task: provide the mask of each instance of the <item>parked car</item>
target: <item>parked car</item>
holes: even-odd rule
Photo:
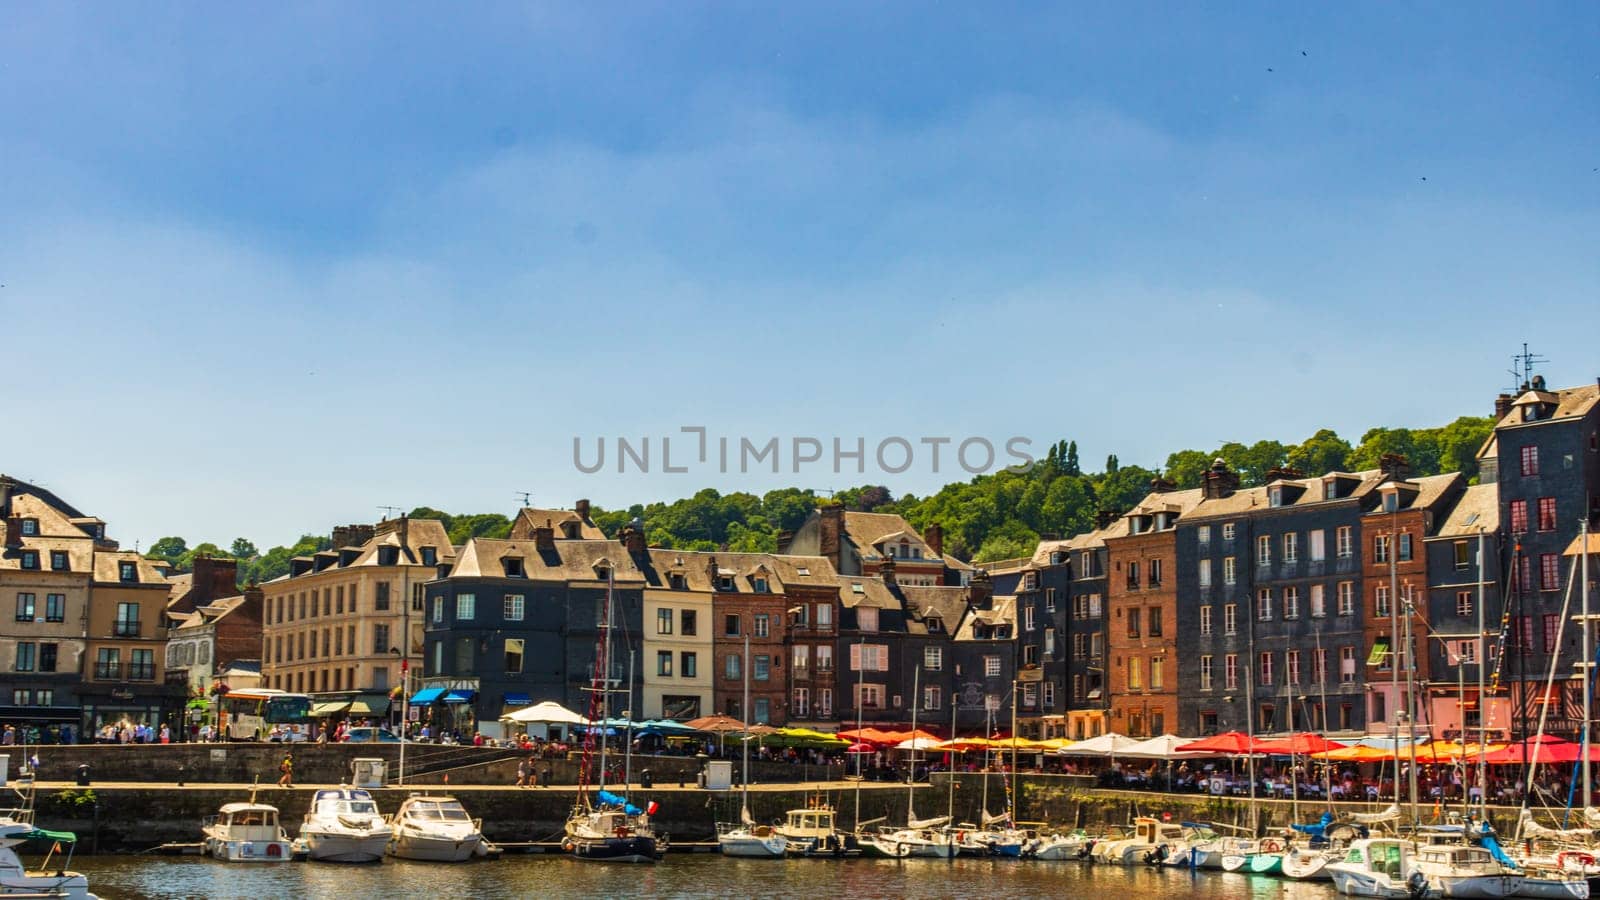
[[[389,743],[400,743],[400,738],[386,729],[367,726],[359,726],[348,729],[345,735],[341,740],[345,742],[357,743],[366,742]]]

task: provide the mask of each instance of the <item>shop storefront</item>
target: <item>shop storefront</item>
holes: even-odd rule
[[[164,724],[178,731],[188,722],[187,691],[183,686],[158,686],[147,690],[119,687],[100,689],[87,685],[78,692],[81,705],[80,725],[83,743],[96,740],[104,726],[129,727],[144,725],[157,730]]]
[[[467,740],[480,729],[480,722],[475,702],[478,697],[479,683],[478,679],[425,679],[423,688],[409,699],[411,721],[426,724],[434,735],[454,733]],[[495,727],[485,731],[486,736],[497,737],[487,732],[498,729],[498,717],[494,721],[483,723]]]
[[[79,707],[0,706],[0,728],[11,726],[17,734],[16,743],[43,744],[76,743],[81,742],[79,725],[82,714]]]

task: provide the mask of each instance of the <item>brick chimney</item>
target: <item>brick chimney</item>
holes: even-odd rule
[[[575,502],[574,510],[579,517],[586,523],[590,521],[591,507],[590,499],[580,499]]]
[[[1497,422],[1510,414],[1515,397],[1508,393],[1500,393],[1496,398],[1494,404],[1494,415]]]
[[[1240,484],[1239,476],[1229,468],[1224,460],[1217,458],[1203,475],[1202,491],[1204,499],[1219,499],[1229,496],[1237,490]]]
[[[1122,511],[1114,508],[1097,509],[1095,522],[1097,529],[1103,529],[1111,526],[1122,515]]]
[[[21,517],[15,514],[6,516],[5,533],[5,547],[12,549],[22,547],[22,536]]]
[[[1384,480],[1404,480],[1409,473],[1410,469],[1408,461],[1404,455],[1395,453],[1386,453],[1381,456],[1379,463],[1379,468]]]
[[[969,583],[969,601],[975,609],[991,609],[993,605],[993,585],[988,570],[980,568],[974,572]]]
[[[640,557],[646,553],[647,549],[645,536],[642,530],[630,524],[624,526],[619,533],[619,537],[625,549],[631,556]]]
[[[1165,493],[1175,491],[1177,486],[1174,482],[1159,477],[1155,477],[1150,482],[1150,490],[1154,493]]]
[[[719,575],[717,559],[715,555],[709,555],[706,569],[709,582],[713,591],[717,589]]]
[[[942,525],[938,523],[932,523],[925,529],[923,537],[931,552],[937,556],[943,556],[943,532]]]
[[[554,529],[550,520],[546,519],[544,525],[534,527],[532,536],[537,550],[541,552],[549,552],[555,549]]]
[[[236,595],[240,592],[237,585],[237,561],[232,559],[223,559],[204,556],[196,556],[193,561],[192,576],[192,596],[196,606],[205,605],[215,600]]]
[[[842,548],[844,524],[844,506],[838,503],[831,503],[819,509],[819,555],[829,558],[838,570],[843,571],[842,562]]]
[[[795,534],[794,530],[779,530],[777,537],[777,554],[787,554],[794,538]]]
[[[15,490],[16,482],[8,476],[0,476],[0,518],[6,518],[10,516],[11,510],[11,503]]]
[[[894,557],[890,556],[884,558],[881,564],[879,573],[883,583],[887,586],[892,587],[897,584],[896,575],[896,563]]]

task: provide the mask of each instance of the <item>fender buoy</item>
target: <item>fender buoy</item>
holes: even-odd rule
[[[1261,841],[1259,848],[1261,852],[1268,853],[1280,852],[1283,846],[1276,839],[1268,838]]]
[[[1582,870],[1595,864],[1596,860],[1595,856],[1589,853],[1580,851],[1563,851],[1558,853],[1555,859],[1558,868],[1565,870]]]

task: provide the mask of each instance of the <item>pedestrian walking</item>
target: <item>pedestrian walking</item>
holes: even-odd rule
[[[519,760],[517,771],[517,777],[516,786],[520,788],[525,788],[529,786],[528,781],[530,773],[530,760],[526,758]]]
[[[281,775],[278,784],[280,786],[293,788],[293,759],[292,752],[287,752],[283,760],[280,765],[280,771]]]

